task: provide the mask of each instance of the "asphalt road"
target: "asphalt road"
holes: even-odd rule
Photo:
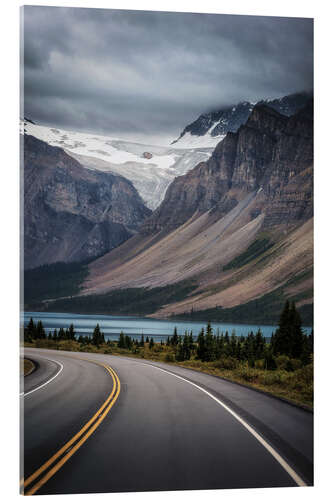
[[[260,393],[214,377],[190,370],[145,360],[96,354],[25,349],[25,355],[38,363],[38,369],[25,378],[25,395],[21,396],[24,409],[24,468],[25,494],[92,493],[167,490],[278,487],[309,485],[313,484],[313,417],[311,413]]]

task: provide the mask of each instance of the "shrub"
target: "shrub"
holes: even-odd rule
[[[263,385],[271,386],[272,385],[279,385],[282,383],[283,379],[282,377],[281,379],[281,372],[279,371],[274,371],[272,372],[265,372],[261,378],[261,380],[260,380]]]
[[[192,359],[189,361],[184,361],[183,364],[189,365],[189,366],[200,369],[201,368],[204,366],[207,366],[207,363],[200,361],[202,360],[196,359]],[[218,363],[217,361],[212,364]]]
[[[278,369],[287,371],[288,372],[292,372],[301,368],[302,367],[302,363],[300,359],[289,358],[289,357],[285,355],[281,355],[276,358],[276,362]]]
[[[286,355],[280,355],[276,357],[275,361],[278,369],[287,370],[287,367],[290,363],[290,358]]]
[[[89,344],[81,347],[80,346],[80,350],[81,352],[98,353],[98,349],[94,346]]]
[[[224,357],[226,358],[221,358],[216,364],[216,368],[224,369],[228,370],[232,370],[236,369],[239,364],[238,360],[234,358],[230,357]]]
[[[265,368],[268,370],[274,370],[277,368],[276,361],[270,350],[265,354]]]
[[[299,359],[291,359],[290,362],[292,367],[292,371],[295,371],[301,368],[302,368],[302,361]]]
[[[310,364],[305,366],[299,369],[294,372],[293,383],[294,387],[297,388],[308,387],[312,387],[313,385],[313,365],[312,363]]]
[[[167,353],[164,357],[165,362],[175,362],[175,355],[171,353]]]
[[[37,339],[35,342],[35,347],[38,348],[51,348],[55,345],[54,344],[51,340],[45,339]]]
[[[104,354],[112,354],[113,351],[111,347],[107,347],[103,349]]]
[[[259,374],[258,370],[250,368],[244,366],[239,369],[238,374],[242,379],[248,382],[253,382],[257,381]]]
[[[261,369],[261,370],[265,369],[265,360],[263,359],[258,359],[260,360],[255,360],[255,368],[257,369]]]
[[[79,347],[79,345],[76,341],[68,340],[62,340],[64,341],[59,341],[58,344],[60,350],[75,351],[77,351]]]

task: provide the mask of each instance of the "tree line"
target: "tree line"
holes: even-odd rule
[[[31,317],[28,325],[24,329],[24,342],[30,343],[36,340],[40,340],[45,339],[53,341],[72,340],[72,341],[76,340],[76,334],[73,323],[69,327],[65,329],[61,326],[58,331],[55,327],[55,329],[47,334],[41,320],[39,320],[36,324]],[[85,345],[91,344],[97,346],[97,347],[105,343],[105,338],[103,333],[101,332],[99,324],[97,324],[93,332],[92,336],[86,336],[80,335],[77,340],[81,344]]]
[[[298,360],[304,366],[311,362],[313,350],[313,330],[310,335],[303,334],[301,318],[294,304],[287,301],[281,314],[278,327],[272,335],[270,342],[267,342],[260,329],[255,333],[251,331],[247,336],[237,336],[234,330],[230,336],[228,331],[215,334],[209,320],[205,329],[203,327],[195,340],[192,331],[179,335],[175,326],[172,337],[168,336],[166,342],[160,341],[160,346],[165,346],[165,350],[172,353],[172,359],[179,361],[186,361],[192,358],[207,362],[223,359],[247,362],[249,367],[254,367],[257,361],[261,360],[265,369],[273,370],[277,367],[276,360],[279,356],[285,356],[287,360],[286,367],[292,369],[292,359]],[[65,331],[63,328],[57,329],[47,335],[41,321],[34,324],[32,317],[24,330],[24,342],[32,342],[39,339],[46,339],[54,341],[69,340],[76,340],[76,334],[72,323]],[[152,352],[157,348],[153,337],[141,335],[141,340],[135,339],[121,332],[117,344],[117,348],[129,350],[135,354],[147,345]],[[97,324],[91,336],[80,335],[77,340],[82,346],[90,344],[99,347],[104,344],[116,345],[108,339],[106,343],[104,335],[101,331],[99,324]]]

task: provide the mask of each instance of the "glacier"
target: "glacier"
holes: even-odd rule
[[[115,173],[124,177],[131,181],[147,206],[153,210],[157,208],[163,200],[166,190],[175,177],[185,174],[199,163],[208,159],[214,148],[214,144],[201,145],[189,144],[182,147],[160,146],[129,141],[113,137],[61,129],[37,124],[26,119],[20,121],[20,133],[28,134],[46,142],[50,145],[61,147],[70,155],[76,158],[85,168]]]

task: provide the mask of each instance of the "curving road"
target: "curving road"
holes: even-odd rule
[[[38,369],[25,378],[24,393],[21,397],[24,414],[24,466],[25,494],[92,493],[137,491],[298,486],[313,484],[313,417],[311,413],[260,393],[203,373],[145,360],[115,356],[34,349],[25,349],[25,355],[38,363]]]

